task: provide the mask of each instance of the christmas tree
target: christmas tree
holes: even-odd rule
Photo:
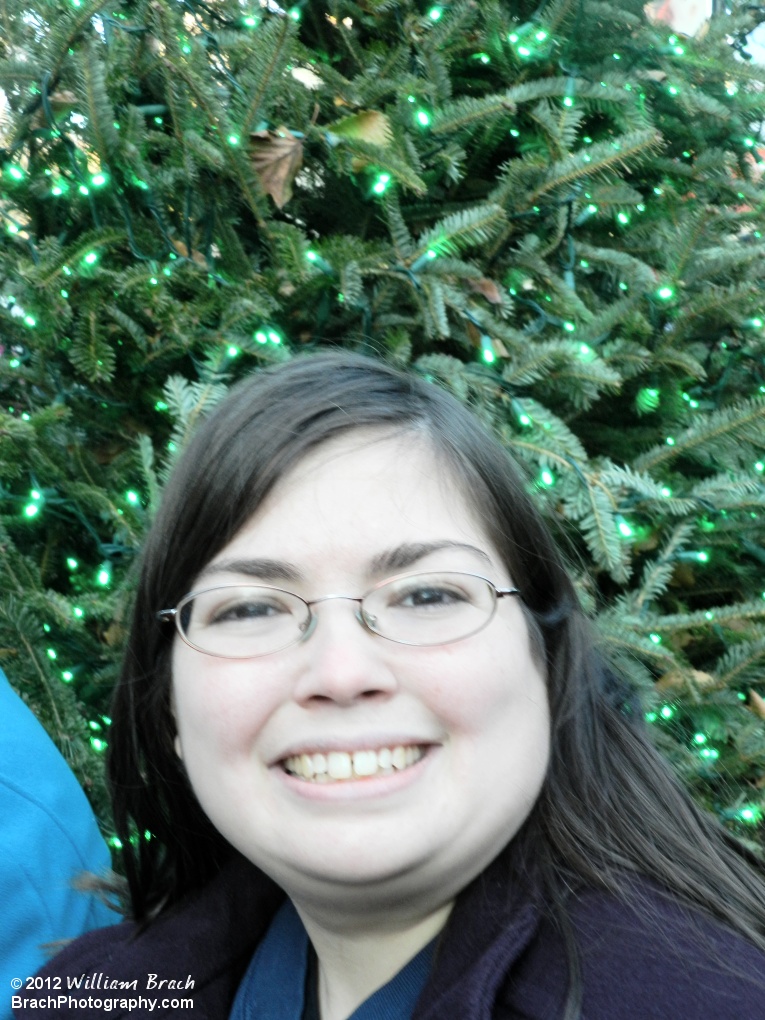
[[[106,820],[100,767],[108,736],[108,695],[116,673],[136,554],[174,455],[233,380],[303,351],[339,345],[383,358],[451,390],[495,430],[527,473],[529,485],[575,568],[584,605],[598,621],[605,651],[642,691],[653,734],[700,802],[755,846],[765,835],[765,583],[765,296],[762,285],[765,211],[757,144],[765,107],[760,70],[747,59],[745,39],[763,15],[741,3],[688,39],[649,19],[638,0],[419,4],[416,0],[304,1],[287,10],[270,0],[117,0],[3,0],[0,81],[5,98],[0,127],[2,250],[0,254],[0,529],[0,662],[67,755]]]

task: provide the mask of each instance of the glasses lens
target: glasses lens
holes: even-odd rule
[[[373,590],[363,601],[362,610],[365,622],[370,629],[384,637],[402,643],[422,646],[444,644],[470,636],[488,624],[496,609],[496,595],[493,586],[486,580],[478,576],[460,573],[430,572],[391,580]]]
[[[267,654],[279,650],[299,641],[310,619],[309,607],[297,596],[275,588],[251,586],[219,586],[195,594],[179,607],[180,628],[187,641],[197,649],[220,657],[243,658]]]

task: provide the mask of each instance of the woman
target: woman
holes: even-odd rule
[[[576,1018],[620,1020],[654,1017],[754,1020],[765,1015],[765,893],[760,865],[688,801],[649,742],[622,686],[600,662],[561,560],[504,452],[468,412],[435,386],[362,357],[331,354],[302,358],[242,382],[197,433],[174,471],[147,543],[123,674],[115,695],[109,767],[131,898],[131,922],[78,939],[41,974],[82,982],[61,1012],[102,1013],[85,995],[125,999],[111,1011],[174,1016],[192,998],[196,1017],[313,1020]]]

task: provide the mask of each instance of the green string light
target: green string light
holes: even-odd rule
[[[539,479],[539,484],[545,487],[552,487],[555,483],[555,478],[552,472],[548,469],[544,469],[540,472]]]
[[[634,537],[634,530],[627,520],[620,515],[617,515],[616,519],[617,525],[617,529],[622,537],[628,539]]]
[[[74,674],[70,670],[66,670],[61,672],[61,679],[66,683],[70,683],[74,678]]]
[[[422,127],[428,127],[431,123],[431,119],[430,114],[426,111],[422,109],[416,111],[415,118],[416,122]]]
[[[673,297],[675,292],[673,288],[667,285],[666,285],[658,289],[657,293],[657,297],[664,301],[668,301]]]
[[[636,404],[639,410],[645,413],[649,413],[654,411],[660,406],[660,390],[655,387],[645,387],[640,390],[636,397]]]
[[[431,20],[436,21],[440,20],[443,14],[443,9],[439,7],[432,7],[428,13]]]
[[[493,364],[496,360],[496,355],[492,345],[491,338],[485,334],[481,336],[481,356],[484,362],[488,364]]]
[[[380,173],[376,179],[372,187],[372,191],[377,194],[384,194],[390,184],[391,178],[390,174],[386,173]]]
[[[654,632],[649,634],[649,638],[653,644],[657,645],[662,643],[662,638],[659,634]]]
[[[672,706],[668,705],[664,705],[660,710],[660,714],[664,719],[668,720],[672,718],[675,714],[675,710]]]
[[[758,806],[754,805],[746,805],[738,811],[738,818],[742,821],[749,824],[759,824],[763,817],[762,809]]]

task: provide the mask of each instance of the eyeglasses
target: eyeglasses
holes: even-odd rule
[[[464,639],[486,627],[494,615],[499,598],[521,594],[517,588],[499,589],[484,577],[461,572],[428,572],[393,577],[377,585],[361,597],[330,594],[309,602],[293,593],[273,587],[256,585],[221,585],[188,594],[173,608],[159,611],[156,616],[163,621],[173,619],[179,634],[186,644],[205,654],[234,659],[254,658],[282,650],[307,639],[317,624],[313,606],[329,600],[340,599],[358,603],[356,618],[370,632],[397,643],[418,646],[436,646]]]

